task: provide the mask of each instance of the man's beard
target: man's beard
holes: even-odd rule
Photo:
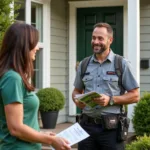
[[[96,44],[92,46],[93,50],[94,53],[97,54],[101,54],[105,51],[106,51],[108,47],[107,44]],[[94,46],[99,46],[100,48],[101,49],[96,49],[95,51]]]

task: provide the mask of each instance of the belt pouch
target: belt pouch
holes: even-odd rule
[[[114,114],[110,114],[106,115],[103,115],[101,116],[102,120],[103,128],[106,130],[117,129],[118,127],[118,115]]]
[[[121,114],[119,117],[118,129],[117,134],[117,140],[118,142],[125,141],[126,140],[128,135],[128,131],[130,120],[127,116]]]

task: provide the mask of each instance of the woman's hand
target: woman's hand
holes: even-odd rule
[[[71,150],[71,147],[69,146],[69,142],[65,139],[61,137],[54,136],[52,142],[51,146],[52,145],[53,148],[54,146],[55,150]]]

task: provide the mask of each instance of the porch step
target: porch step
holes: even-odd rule
[[[132,142],[132,141],[136,139],[136,134],[132,132],[133,133],[129,132],[128,134],[127,141],[126,139],[125,144],[128,144]]]

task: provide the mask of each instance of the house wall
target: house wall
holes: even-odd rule
[[[140,59],[146,59],[150,60],[150,1],[148,0],[141,0],[140,9]],[[140,85],[141,97],[145,91],[150,92],[150,68],[146,69],[141,69],[140,72]]]
[[[65,108],[60,111],[57,123],[65,122],[67,121],[68,107],[68,64],[68,56],[67,35],[68,31],[67,12],[67,1],[65,0],[51,0],[51,44],[51,50],[50,59],[51,63],[50,70],[51,78],[50,76],[51,84],[50,86],[53,87],[57,88],[60,90],[61,90],[65,97],[66,101]]]

